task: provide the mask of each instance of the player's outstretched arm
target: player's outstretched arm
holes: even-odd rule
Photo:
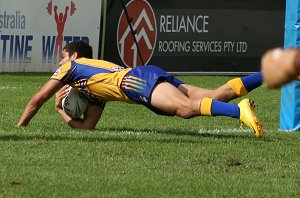
[[[62,87],[62,85],[59,81],[55,80],[49,80],[40,90],[39,92],[34,95],[28,103],[17,125],[18,127],[23,126],[27,126],[31,120],[42,106],[56,91]]]
[[[62,99],[67,95],[69,86],[64,86],[56,93],[55,108],[56,110],[63,119],[70,127],[75,128],[90,130],[95,129],[96,126],[98,122],[101,117],[104,107],[103,107],[99,105],[88,104],[87,108],[84,114],[84,118],[83,119],[79,118],[72,118],[66,114],[62,107]]]
[[[300,50],[298,49],[285,49],[276,48],[278,49],[273,49],[268,51],[263,55],[262,60],[262,68],[261,68],[263,75],[263,80],[267,87],[272,89],[273,88],[277,88],[296,79],[300,74]]]

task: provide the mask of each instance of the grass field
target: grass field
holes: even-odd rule
[[[117,102],[107,104],[102,118],[95,131],[86,132],[69,128],[59,117],[54,110],[54,102],[53,98],[41,109],[28,127],[17,129],[16,125],[26,104],[31,97],[49,78],[51,74],[0,74],[0,108],[0,197],[185,197],[273,197],[300,197],[300,133],[279,132],[279,111],[280,91],[270,91],[262,87],[247,95],[256,102],[256,114],[264,124],[266,135],[265,139],[258,139],[245,127],[240,130],[238,120],[221,117],[200,117],[187,120],[174,117],[167,117],[157,116],[142,106],[125,104]],[[231,77],[201,76],[180,76],[179,78],[189,83],[203,87],[214,88],[228,81]]]

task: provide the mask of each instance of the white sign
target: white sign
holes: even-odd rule
[[[17,72],[21,71],[48,72],[52,72],[56,70],[58,66],[62,49],[66,44],[75,40],[86,40],[93,48],[93,56],[97,59],[99,44],[99,39],[101,12],[101,0],[91,0],[87,1],[77,0],[26,0],[22,1],[18,0],[0,0],[0,72]]]

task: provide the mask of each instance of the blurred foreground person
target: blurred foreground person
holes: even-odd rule
[[[279,87],[292,81],[297,79],[300,74],[300,50],[295,48],[287,49],[276,48],[268,51],[263,55],[262,60],[262,68],[261,68],[263,75],[263,81],[266,86],[271,89],[279,88]]]

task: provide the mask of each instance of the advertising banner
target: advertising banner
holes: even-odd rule
[[[56,70],[58,66],[62,49],[67,43],[76,40],[84,40],[90,43],[93,47],[94,53],[94,57],[97,58],[99,45],[100,24],[101,10],[101,0],[90,0],[86,2],[78,0],[26,0],[22,1],[18,0],[0,0],[0,72],[30,71],[39,72],[51,72]]]
[[[260,67],[260,57],[268,48],[283,46],[285,4],[285,0],[254,0],[250,1],[230,0],[217,0],[208,1],[200,0],[196,1],[190,0],[181,1],[169,0],[162,1],[146,0],[117,0],[108,2],[107,9],[106,33],[104,58],[120,64],[132,67],[145,64],[152,64],[157,65],[170,72],[179,73],[187,73],[191,72],[196,73],[208,72],[217,73],[249,73],[258,71]],[[127,16],[121,1],[125,2],[129,17]],[[132,35],[134,35],[138,45],[136,45]],[[128,21],[132,24],[132,28],[130,28]]]

